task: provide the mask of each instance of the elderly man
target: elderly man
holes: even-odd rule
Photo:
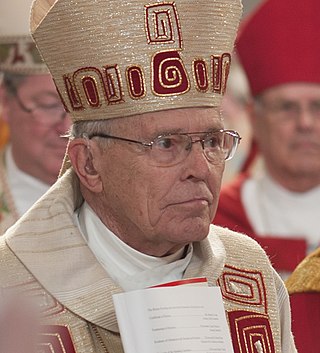
[[[7,232],[1,241],[1,260],[0,279],[5,292],[11,288],[39,295],[42,299],[40,324],[41,342],[66,352],[124,352],[112,300],[112,294],[150,287],[175,280],[203,277],[221,292],[235,352],[295,352],[290,326],[290,311],[287,293],[283,283],[270,264],[269,260],[258,244],[246,236],[210,225],[217,206],[225,160],[232,157],[240,138],[236,132],[224,129],[219,107],[226,86],[234,40],[241,12],[241,5],[238,0],[158,2],[148,2],[143,0],[119,1],[58,0],[51,5],[49,1],[35,0],[31,15],[31,31],[45,61],[50,69],[61,97],[74,122],[60,178],[45,196]]]
[[[248,234],[258,241],[267,252],[274,266],[285,278],[309,252],[318,247],[320,238],[319,233],[320,221],[317,210],[320,196],[320,72],[318,63],[320,58],[318,45],[320,38],[318,15],[320,8],[320,2],[315,0],[300,1],[282,0],[267,0],[245,22],[237,41],[237,53],[249,80],[251,91],[254,98],[249,110],[254,139],[264,164],[240,176],[222,190],[215,223]]]
[[[70,120],[65,111],[46,66],[41,59],[29,32],[29,16],[31,1],[20,1],[1,2],[0,8],[0,104],[1,118],[5,120],[6,126],[2,125],[1,129],[8,126],[10,130],[10,139],[8,143],[1,147],[0,158],[0,235],[20,217],[36,200],[42,196],[57,179],[66,144],[61,135],[66,133],[70,125]]]

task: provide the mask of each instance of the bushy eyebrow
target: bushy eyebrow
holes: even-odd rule
[[[175,129],[167,129],[158,131],[153,134],[155,138],[159,136],[174,134],[184,133],[184,129],[182,128],[177,128]]]
[[[146,141],[151,141],[160,136],[164,136],[178,134],[188,134],[193,133],[198,134],[196,133],[203,134],[210,133],[216,131],[217,131],[223,128],[224,127],[220,126],[218,127],[211,127],[207,129],[204,129],[200,131],[185,131],[185,129],[181,128],[166,130],[160,130],[161,132],[154,133],[149,139],[143,139]]]

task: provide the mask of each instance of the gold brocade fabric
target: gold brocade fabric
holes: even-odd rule
[[[112,280],[94,257],[74,223],[73,212],[80,205],[79,191],[73,171],[69,170],[49,191],[46,195],[23,216],[0,240],[0,282],[3,287],[21,288],[25,293],[29,293],[43,299],[43,340],[52,336],[60,338],[52,342],[52,352],[79,353],[123,353],[111,296],[122,291]],[[184,277],[206,277],[210,285],[219,285],[223,296],[227,318],[236,352],[256,352],[252,346],[248,346],[250,340],[259,340],[259,345],[269,347],[266,352],[281,353],[281,338],[284,334],[280,320],[278,298],[279,291],[285,296],[283,284],[271,267],[269,260],[262,249],[251,238],[222,228],[212,226],[208,239],[194,245],[194,255]],[[295,352],[293,341],[289,333],[287,353]]]
[[[80,0],[75,2],[68,0],[49,1],[35,0],[31,12],[31,33],[44,60],[48,66],[67,111],[69,111],[73,121],[118,118],[169,109],[192,107],[218,107],[225,91],[236,34],[242,11],[241,0],[217,0],[213,1],[201,0],[194,1],[180,0],[173,2],[151,2],[140,0],[123,1],[109,0],[98,0],[94,1]]]
[[[291,275],[286,282],[286,284],[289,294],[299,293],[306,292],[320,292],[320,248],[319,248],[309,255],[299,264],[295,270]]]

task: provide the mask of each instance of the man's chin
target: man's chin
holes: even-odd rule
[[[184,227],[184,237],[190,239],[190,242],[203,240],[204,239],[208,236],[210,225],[210,221],[205,221],[202,219],[195,219]]]

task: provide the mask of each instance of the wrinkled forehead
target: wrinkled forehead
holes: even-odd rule
[[[188,108],[172,109],[149,113],[140,114],[138,120],[136,115],[119,119],[111,119],[106,123],[113,133],[123,134],[124,132],[131,135],[134,134],[142,137],[147,136],[151,136],[155,137],[161,134],[180,132],[196,132],[207,131],[215,129],[220,129],[223,125],[223,120],[220,112],[220,108],[216,107],[196,107],[192,108]]]

